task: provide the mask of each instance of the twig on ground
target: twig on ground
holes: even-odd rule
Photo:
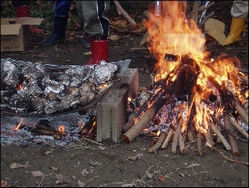
[[[220,154],[227,160],[231,162],[242,164],[244,164],[248,166],[250,164],[248,162],[240,161],[228,158],[228,157],[223,154],[220,150],[215,147],[210,145],[207,143],[207,145],[211,148],[215,150]]]
[[[103,144],[89,139],[85,137],[80,137],[87,141],[97,145],[103,146]]]

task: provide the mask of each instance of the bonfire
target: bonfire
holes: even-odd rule
[[[124,133],[122,138],[124,142],[129,143],[139,134],[150,134],[154,133],[158,138],[153,146],[149,148],[149,152],[154,153],[159,149],[165,149],[171,141],[172,142],[171,153],[176,155],[178,146],[180,153],[184,155],[188,153],[187,141],[197,143],[197,151],[199,156],[203,156],[202,145],[205,141],[205,145],[215,149],[215,143],[222,143],[227,150],[232,152],[233,155],[238,156],[239,152],[237,144],[238,141],[248,142],[248,126],[249,122],[248,113],[248,77],[240,71],[240,61],[235,57],[230,57],[227,55],[222,55],[216,58],[210,58],[211,54],[206,50],[205,45],[206,40],[204,34],[193,20],[186,17],[186,10],[187,6],[186,2],[180,1],[161,1],[161,13],[156,14],[154,8],[150,10],[148,18],[145,22],[148,32],[148,37],[147,39],[149,52],[156,58],[154,83],[139,94],[141,95],[132,101],[129,106],[130,112],[129,120],[123,128]]]

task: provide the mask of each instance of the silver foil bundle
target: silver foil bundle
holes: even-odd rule
[[[77,107],[87,105],[94,101],[100,93],[111,85],[114,81],[118,79],[123,75],[130,64],[131,60],[127,60],[115,62],[100,61],[99,65],[88,65],[84,66],[80,65],[66,65],[44,64],[20,61],[8,58],[6,59],[1,59],[1,110],[8,111],[20,114],[20,113],[29,114],[52,114],[56,112],[63,112],[68,110],[77,109]],[[101,89],[104,84],[107,86]]]

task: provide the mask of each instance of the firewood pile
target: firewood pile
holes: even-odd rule
[[[160,149],[165,149],[172,141],[171,150],[171,154],[176,154],[178,147],[180,153],[184,155],[188,153],[187,142],[197,142],[197,151],[199,156],[203,156],[202,145],[204,143],[211,148],[217,143],[222,143],[227,150],[232,152],[235,156],[239,156],[238,142],[248,142],[248,126],[249,122],[248,111],[249,104],[248,97],[248,78],[234,66],[235,62],[234,58],[226,56],[219,57],[210,63],[204,61],[202,65],[206,67],[206,70],[214,72],[217,77],[209,77],[205,81],[202,71],[195,61],[188,55],[182,57],[181,63],[165,78],[153,84],[140,93],[140,95],[129,104],[129,109],[130,114],[128,122],[124,126],[122,140],[126,143],[130,143],[140,134],[152,135],[157,136],[157,139],[148,151],[155,154]],[[221,83],[217,78],[220,74],[221,70],[216,68],[220,67],[223,60],[232,68],[227,78]],[[206,82],[206,87],[202,88],[202,82]]]
[[[199,27],[210,15],[205,16],[207,10],[212,4],[207,1],[203,7],[200,7],[200,3],[193,3],[193,8],[189,16],[186,15],[188,6],[185,1],[160,1],[149,9],[145,23],[148,30],[146,39],[150,53],[153,54],[156,60],[155,69],[156,73],[153,84],[140,94],[138,98],[133,100],[130,105],[130,116],[128,121],[123,128],[123,141],[127,143],[131,142],[140,134],[154,135],[157,138],[149,149],[149,153],[156,153],[158,149],[166,149],[171,142],[171,154],[177,154],[179,147],[179,153],[186,155],[188,152],[188,143],[197,142],[197,152],[199,156],[203,156],[203,143],[204,145],[216,150],[215,144],[220,143],[235,156],[239,156],[239,151],[238,142],[248,142],[249,113],[248,109],[249,105],[248,77],[244,73],[240,72],[240,61],[235,57],[231,57],[224,55],[215,58],[211,58],[210,53],[204,49],[206,40],[202,32]],[[199,18],[198,14],[199,11],[203,11]]]

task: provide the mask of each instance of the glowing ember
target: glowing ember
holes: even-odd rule
[[[98,87],[101,89],[108,87],[108,84],[103,84]]]
[[[20,121],[17,126],[12,129],[16,130],[20,130],[20,128],[23,123],[24,118],[21,118]]]
[[[62,134],[66,133],[65,132],[65,126],[64,125],[60,125],[58,128],[58,131]]]
[[[17,87],[18,90],[23,90],[23,88],[22,84],[18,84]]]

